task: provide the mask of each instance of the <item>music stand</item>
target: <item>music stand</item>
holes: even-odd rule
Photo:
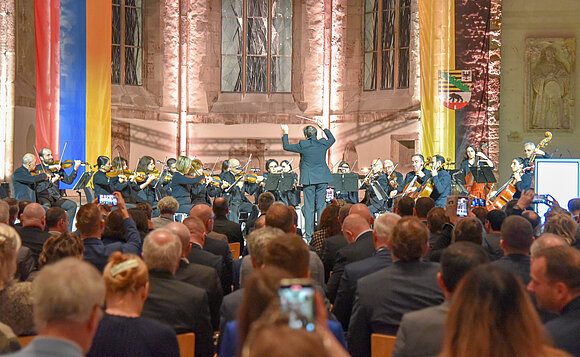
[[[275,191],[279,190],[280,182],[282,178],[282,174],[277,174],[269,173],[266,178],[264,189],[264,190],[269,191]]]
[[[82,205],[82,197],[81,190],[84,190],[89,182],[91,178],[93,173],[92,171],[88,171],[83,173],[80,178],[75,185],[74,184],[73,190],[77,192],[79,196],[79,205]],[[88,202],[88,197],[87,199],[87,204]]]
[[[475,166],[470,168],[470,171],[476,183],[496,183],[497,181],[494,175],[493,176],[492,168],[488,166]]]
[[[291,191],[294,187],[295,182],[296,174],[292,173],[284,173],[279,175],[281,175],[281,176],[279,184],[278,189],[281,192]]]
[[[336,192],[358,192],[358,174],[354,173],[348,173],[346,174],[332,174],[333,178],[330,186],[334,186]]]

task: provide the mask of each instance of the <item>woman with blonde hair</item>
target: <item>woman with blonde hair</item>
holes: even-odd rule
[[[88,353],[87,357],[104,356],[110,357],[121,356],[147,356],[156,357],[160,356],[175,357],[179,356],[179,350],[175,333],[171,328],[151,319],[140,316],[148,293],[149,286],[147,266],[138,256],[119,252],[114,252],[110,257],[103,274],[106,286],[106,310],[95,335],[91,349]]]
[[[570,246],[576,241],[577,223],[568,213],[560,212],[558,213],[552,214],[546,217],[546,221],[543,228],[543,233],[551,233],[562,237]]]
[[[179,202],[179,213],[189,213],[193,205],[191,196],[192,194],[192,185],[200,184],[206,178],[202,175],[194,177],[189,174],[194,171],[191,158],[184,156],[179,156],[176,163],[176,170],[172,176],[171,187],[171,195]]]
[[[17,336],[30,335],[35,334],[32,310],[32,286],[30,282],[15,282],[14,275],[17,269],[17,255],[21,245],[20,237],[15,229],[5,224],[0,224],[0,322],[9,326]]]
[[[511,357],[515,356],[538,357],[547,357],[568,356],[566,353],[551,347],[543,327],[529,296],[520,280],[512,273],[490,264],[485,264],[474,269],[463,278],[453,296],[447,318],[445,329],[444,345],[440,357]]]

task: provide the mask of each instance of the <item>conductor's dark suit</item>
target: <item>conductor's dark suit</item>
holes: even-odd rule
[[[315,211],[320,218],[325,206],[325,196],[328,183],[332,181],[332,175],[326,163],[326,151],[334,144],[335,139],[329,129],[323,129],[328,139],[318,139],[315,137],[311,137],[296,144],[289,144],[287,134],[282,135],[283,150],[299,153],[301,158],[300,163],[300,178],[299,183],[303,185],[304,197],[304,202],[303,213],[305,220],[305,231],[307,239],[309,240],[314,230],[314,225]]]

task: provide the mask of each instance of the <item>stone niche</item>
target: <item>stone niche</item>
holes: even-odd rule
[[[570,36],[565,38],[527,38],[525,54],[525,96],[524,119],[526,131],[542,131],[546,130],[572,132],[574,123],[575,105],[575,38]]]

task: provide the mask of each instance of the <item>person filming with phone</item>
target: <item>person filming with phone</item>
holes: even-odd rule
[[[141,239],[134,220],[130,216],[121,193],[116,191],[113,196],[116,198],[116,206],[122,215],[126,242],[116,242],[105,245],[101,239],[105,226],[105,220],[96,202],[85,204],[78,210],[76,226],[84,245],[84,259],[95,266],[102,272],[111,254],[116,251],[138,255],[141,255]],[[111,197],[99,197],[101,200],[106,199],[111,199]],[[115,203],[113,199],[110,203]]]

